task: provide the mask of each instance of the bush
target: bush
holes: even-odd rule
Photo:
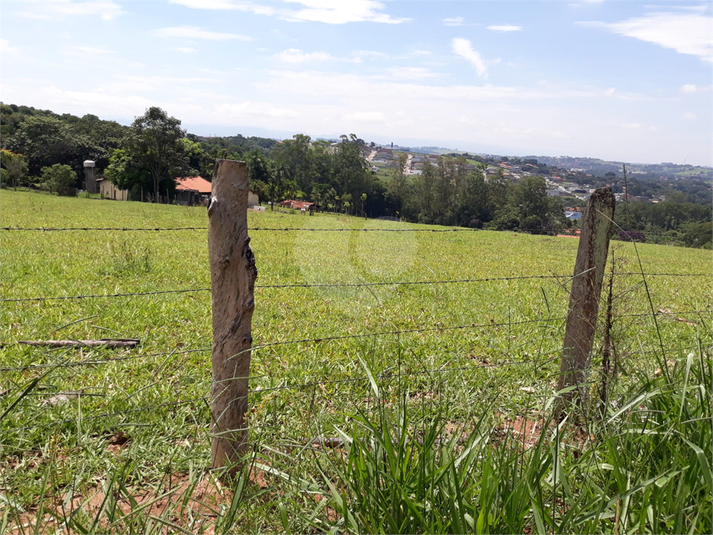
[[[705,222],[701,223],[696,223],[687,225],[683,236],[683,240],[687,246],[692,247],[706,248],[710,249],[713,241],[713,223],[709,222]]]
[[[618,239],[622,241],[633,242],[645,243],[646,239],[645,235],[639,232],[633,231],[623,231],[623,230],[619,232]]]
[[[45,188],[52,192],[60,193],[76,186],[77,176],[76,172],[68,165],[55,164],[50,167],[42,167],[42,182]]]

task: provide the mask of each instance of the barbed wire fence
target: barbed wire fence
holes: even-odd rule
[[[396,339],[398,344],[402,336],[430,333],[440,335],[451,332],[484,330],[498,328],[511,330],[516,326],[562,324],[566,318],[559,316],[546,318],[499,321],[453,325],[425,325],[409,329],[396,329],[350,334],[338,334],[283,340],[268,340],[256,343],[250,351],[257,352],[283,346],[312,346],[329,343],[342,343],[349,340]],[[80,360],[74,360],[72,355],[61,361],[0,367],[2,374],[24,374],[40,370],[44,377],[56,371],[80,368],[92,369],[98,366],[132,362],[166,357],[151,376],[153,382],[138,389],[138,393],[154,385],[169,359],[179,356],[212,352],[209,346],[146,353],[130,354],[132,350],[113,358],[97,358],[93,351],[86,358],[80,350]],[[572,275],[558,274],[402,281],[324,283],[292,283],[255,285],[256,290],[279,290],[321,288],[365,288],[387,286],[415,287],[420,286],[487,284],[499,282],[530,281],[550,281],[563,285],[572,279]],[[467,365],[450,365],[431,368],[400,369],[378,372],[372,378],[381,381],[428,376],[442,376],[451,374],[455,377],[462,377],[464,372],[476,370],[494,370],[515,366],[542,366],[560,358],[556,352],[553,357],[551,347],[539,351],[551,355],[543,359],[512,360],[511,351],[503,351],[501,355],[508,358],[499,362],[473,362]],[[189,293],[208,292],[211,288],[185,288],[153,291],[76,295],[41,295],[29,297],[1,297],[0,301],[4,306],[32,302],[55,302],[94,299],[119,299],[164,296]],[[369,382],[370,376],[360,374],[355,376],[352,369],[349,376],[336,379],[310,379],[300,382],[289,382],[289,378],[269,376],[270,384],[250,389],[250,396],[262,396],[284,391],[299,391],[310,390],[313,399],[318,388]],[[124,419],[139,414],[187,407],[208,409],[211,396],[198,396],[172,401],[100,412],[82,416],[81,422],[106,422],[113,418]],[[206,227],[145,228],[111,227],[0,227],[2,231],[23,232],[59,232],[66,231],[111,232],[142,231],[150,232],[205,231]],[[428,232],[433,233],[476,232],[470,229],[396,229],[376,228],[356,229],[284,228],[252,227],[251,232]],[[19,434],[77,424],[77,418],[62,418],[39,424],[5,427],[5,433]],[[670,277],[683,279],[710,278],[710,273],[647,273],[620,271],[613,274],[617,277]],[[711,311],[707,309],[693,309],[674,313],[660,312],[664,316],[696,316],[709,319]],[[98,394],[87,393],[79,386],[69,393],[51,391],[55,395],[90,396],[102,397]],[[650,317],[651,312],[622,314],[617,317],[634,319]],[[31,397],[27,396],[27,402],[19,405],[19,410],[32,409]],[[259,374],[247,377],[257,383],[266,376]],[[666,348],[671,351],[689,350],[695,346]],[[20,345],[20,340],[4,342],[4,347]],[[1,392],[4,405],[11,391],[7,389]],[[35,409],[47,409],[46,399],[44,404],[34,405]],[[207,409],[201,425],[208,427]],[[546,378],[550,379],[557,374],[548,374]]]

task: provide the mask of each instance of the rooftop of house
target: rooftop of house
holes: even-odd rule
[[[197,191],[203,194],[210,194],[212,190],[212,183],[199,176],[193,176],[191,177],[181,177],[176,179],[176,189],[184,191]]]
[[[280,206],[302,210],[306,210],[315,203],[309,202],[292,200],[288,200],[284,200],[279,203]]]

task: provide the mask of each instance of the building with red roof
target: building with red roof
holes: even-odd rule
[[[212,190],[212,183],[199,176],[194,176],[190,177],[180,177],[176,179],[176,191],[193,191],[205,195],[209,195]]]

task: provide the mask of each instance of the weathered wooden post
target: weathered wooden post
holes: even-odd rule
[[[614,195],[610,187],[596,189],[590,198],[582,222],[581,233],[571,290],[570,300],[558,386],[560,391],[568,387],[577,387],[561,395],[558,405],[559,417],[563,416],[566,405],[574,400],[581,402],[586,394],[585,382],[595,333],[601,289],[605,270],[614,215],[615,203]]]
[[[244,417],[247,411],[248,389],[252,339],[251,332],[251,321],[254,308],[254,285],[257,274],[254,255],[250,247],[247,226],[247,215],[249,184],[246,163],[232,160],[217,159],[214,169],[211,198],[208,208],[208,234],[212,292],[212,318],[213,334],[212,357],[212,435],[212,468],[227,467],[232,474],[239,468],[237,464],[247,444],[247,431],[244,426]]]

